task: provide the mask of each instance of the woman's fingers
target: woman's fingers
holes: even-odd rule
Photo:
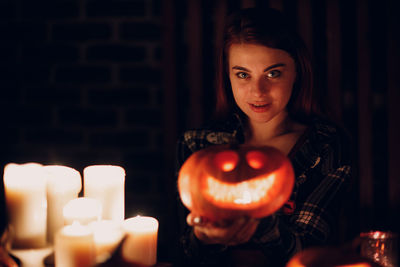
[[[223,228],[216,227],[212,224],[208,223],[208,224],[201,225],[203,224],[198,224],[193,226],[194,230],[194,233],[198,239],[202,241],[207,244],[215,244],[222,243],[225,233],[226,230]]]
[[[227,241],[229,242],[226,244],[231,246],[240,244],[248,242],[254,234],[258,226],[259,222],[259,220],[251,218],[247,218],[238,231],[233,235],[231,240]]]
[[[197,238],[205,243],[210,244],[224,244],[230,239],[232,234],[238,229],[235,223],[221,222],[216,222],[206,221],[201,223],[195,224],[193,226],[195,234]]]
[[[191,213],[187,216],[186,220],[188,225],[193,226],[202,225],[206,224],[210,222],[206,217],[199,216],[192,213]]]
[[[198,239],[205,243],[210,244],[216,244],[235,245],[247,242],[251,238],[255,231],[258,225],[258,220],[250,218],[245,217],[241,217],[235,220],[225,221],[212,222],[203,217],[196,216],[193,214],[189,214],[187,218],[188,224],[194,227],[194,233]]]
[[[191,213],[190,212],[186,218],[186,221],[189,226],[194,226],[194,221],[193,223],[194,215]]]

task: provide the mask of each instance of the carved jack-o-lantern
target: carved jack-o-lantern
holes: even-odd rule
[[[277,149],[269,147],[238,146],[234,148],[228,145],[218,145],[201,150],[191,155],[183,165],[179,172],[178,187],[182,202],[187,208],[196,214],[213,220],[224,219],[230,219],[242,215],[258,218],[267,216],[278,210],[289,199],[294,183],[294,171],[288,158]]]
[[[346,250],[342,248],[332,247],[315,247],[309,248],[299,252],[292,257],[287,264],[286,267],[379,267],[380,265],[367,258],[363,258],[354,251],[350,250]]]

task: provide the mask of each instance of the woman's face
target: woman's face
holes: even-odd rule
[[[265,46],[253,44],[232,44],[228,52],[229,74],[231,84],[234,98],[238,106],[248,117],[251,123],[260,123],[267,122],[286,111],[286,107],[289,101],[296,76],[295,62],[289,54],[283,50],[270,48]]]

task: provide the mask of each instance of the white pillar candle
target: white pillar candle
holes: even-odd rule
[[[19,262],[19,267],[46,267],[47,265],[44,261],[52,252],[53,254],[53,247],[51,246],[44,246],[46,247],[37,248],[13,249],[9,250],[10,254],[18,258]],[[2,265],[0,264],[0,266],[4,266]]]
[[[155,218],[142,216],[135,216],[137,217],[130,218],[124,221],[123,228],[127,236],[122,246],[122,253],[123,259],[129,262],[133,263],[146,265],[148,266],[155,265],[157,261],[157,242],[158,226],[158,222]]]
[[[65,205],[63,209],[63,213],[64,225],[71,225],[74,221],[78,222],[83,225],[87,225],[93,221],[97,221],[101,219],[102,207],[100,201],[96,199],[85,197],[80,197],[71,200]]]
[[[125,195],[124,191],[125,179],[125,171],[121,166],[105,165],[92,165],[94,166],[89,166],[84,169],[84,196],[98,199],[102,204],[103,209],[102,218],[108,220],[116,220],[122,222],[124,219],[124,214],[125,210],[124,201]]]
[[[89,224],[89,227],[93,230],[94,236],[94,240],[96,252],[96,262],[103,262],[109,258],[114,252],[117,247],[121,241],[123,237],[123,232],[120,223],[115,221],[109,220],[99,220],[101,221],[96,221]]]
[[[56,233],[55,238],[55,267],[81,267],[92,266],[95,262],[95,248],[94,244],[93,231],[87,226],[81,225],[77,221],[74,224],[66,226],[62,228]]]
[[[81,176],[77,170],[69,167],[56,165],[51,165],[43,167],[47,178],[47,203],[48,207],[47,218],[47,239],[52,245],[55,233],[64,226],[63,211],[64,206],[71,200],[77,198],[82,187]]]
[[[4,178],[5,196],[9,219],[9,223],[13,236],[13,248],[38,248],[46,245],[46,229],[47,213],[46,190],[46,180],[43,174],[42,164],[34,163],[19,164],[12,163],[5,165],[4,174]]]

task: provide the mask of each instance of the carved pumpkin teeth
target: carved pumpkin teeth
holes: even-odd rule
[[[251,193],[247,190],[243,191],[243,193],[242,198],[235,199],[234,202],[234,203],[239,204],[250,204],[252,200],[251,195]]]
[[[206,188],[205,193],[208,199],[212,201],[215,205],[222,206],[235,204],[238,206],[244,206],[249,205],[253,203],[258,203],[262,199],[267,197],[269,189],[272,187],[275,181],[275,174],[272,174],[267,177],[262,177],[246,181],[240,182],[236,184],[231,184],[220,181],[210,176],[206,179]]]

